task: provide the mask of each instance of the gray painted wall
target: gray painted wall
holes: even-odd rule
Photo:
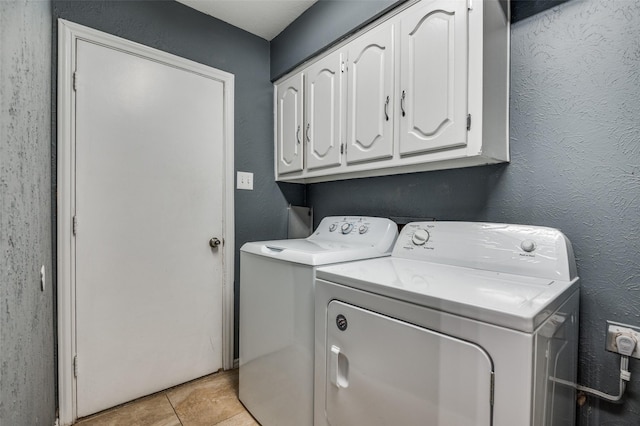
[[[0,259],[0,425],[15,426],[52,425],[55,419],[55,400],[56,386],[54,358],[54,313],[51,252],[52,246],[51,206],[50,135],[51,104],[50,91],[51,6],[49,1],[10,0],[0,2]],[[41,290],[40,269],[44,264],[47,281],[45,291]]]
[[[513,162],[493,189],[484,218],[549,224],[563,230],[572,241],[576,254],[579,274],[582,279],[579,376],[581,383],[616,392],[618,356],[603,351],[605,323],[607,319],[635,325],[640,325],[640,156],[640,1],[571,0],[563,5],[515,25],[512,30],[511,133]],[[640,362],[632,359],[630,366],[634,373],[625,404],[617,406],[592,399],[580,411],[580,425],[640,425]]]
[[[265,40],[173,1],[119,1],[99,0],[95,1],[53,1],[53,18],[62,18],[152,47],[235,74],[235,170],[254,172],[254,191],[235,190],[236,256],[235,272],[236,276],[235,289],[237,295],[239,278],[239,249],[244,242],[253,240],[286,238],[287,226],[287,203],[300,204],[304,202],[304,188],[297,185],[276,185],[273,176],[273,90],[269,76],[269,43]],[[236,297],[236,353],[237,357],[237,335],[238,301]]]
[[[573,242],[582,283],[580,382],[612,391],[616,389],[617,356],[603,352],[605,319],[640,324],[640,269],[635,259],[640,247],[640,144],[640,45],[640,4],[633,0],[571,0],[561,6],[515,24],[512,29],[512,85],[511,126],[512,164],[309,185],[306,203],[315,207],[316,222],[329,214],[362,214],[541,224],[561,228]],[[55,148],[49,148],[51,14],[49,2],[16,0],[0,3],[0,247],[4,259],[0,271],[0,424],[22,425],[51,424],[55,416],[54,313],[52,286],[39,290],[39,267],[44,264],[48,276],[52,278],[49,158],[55,163]],[[293,31],[297,23],[271,43],[272,69],[267,42],[173,2],[102,1],[53,3],[55,15],[228,71],[236,74],[236,169],[255,173],[255,192],[236,191],[236,247],[249,240],[283,238],[286,233],[286,203],[305,204],[304,186],[273,183],[272,118],[272,89],[268,79],[286,70],[394,2],[381,0],[376,7],[363,9],[343,0],[329,3],[326,17],[303,15],[308,25]],[[640,384],[636,373],[628,391],[632,398],[617,406],[590,400],[580,411],[580,425],[638,425]],[[640,366],[634,359],[630,367],[637,372]],[[305,30],[316,32],[304,38]]]
[[[402,3],[407,0],[319,0],[271,41],[271,76],[274,81],[304,60],[312,56],[321,50],[343,38],[355,29],[396,4]]]
[[[573,242],[582,286],[579,373],[580,383],[617,393],[618,356],[603,351],[606,319],[640,325],[640,114],[640,2],[633,0],[571,0],[565,3],[512,25],[511,74],[511,164],[315,184],[307,186],[307,203],[314,207],[316,224],[323,216],[350,214],[407,217],[434,217],[438,219],[504,222],[543,225],[560,228]],[[632,378],[625,403],[617,406],[590,398],[579,410],[579,425],[640,425],[640,361],[631,360]],[[292,53],[297,40],[306,45],[306,35],[292,31],[281,34],[289,39],[272,45],[272,58],[288,57],[281,70],[302,60],[308,49],[297,58],[275,49],[284,45]],[[316,32],[329,25],[332,17],[317,15],[314,22]],[[332,12],[341,15],[337,6]]]

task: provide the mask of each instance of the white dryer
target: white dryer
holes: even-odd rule
[[[454,222],[413,222],[404,227],[398,238],[391,257],[353,262],[318,268],[316,283],[315,426],[396,425],[463,426],[544,426],[573,425],[575,421],[575,389],[556,383],[555,378],[576,383],[579,285],[572,249],[569,240],[558,230],[532,226]]]
[[[325,217],[309,238],[245,243],[241,249],[239,348],[240,361],[239,382],[239,398],[252,415],[264,426],[303,426],[313,424],[314,312],[314,287],[315,273],[317,266],[390,255],[398,234],[397,225],[389,219],[366,217],[342,217]]]

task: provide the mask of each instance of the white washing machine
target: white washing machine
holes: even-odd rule
[[[343,217],[325,217],[311,236],[305,239],[297,239],[246,243],[241,249],[239,349],[240,360],[239,383],[239,398],[252,415],[264,426],[309,425],[313,423],[314,315],[314,283],[316,267],[322,265],[390,255],[398,233],[396,224],[388,219],[368,217]]]
[[[579,286],[571,244],[560,231],[544,227],[462,222],[413,222],[403,228],[390,257],[353,262],[318,268],[316,282],[315,426],[395,425],[464,426],[544,426],[573,425],[575,421],[575,394],[573,388],[559,384],[553,378],[576,382]]]

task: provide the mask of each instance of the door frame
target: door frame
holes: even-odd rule
[[[59,421],[61,425],[69,425],[77,419],[76,390],[74,359],[76,353],[75,282],[75,244],[73,232],[73,219],[75,208],[75,114],[76,102],[73,83],[76,60],[76,44],[79,39],[121,51],[220,81],[224,85],[223,94],[224,122],[222,199],[223,205],[223,244],[220,251],[222,258],[222,365],[225,370],[233,368],[234,328],[234,259],[235,255],[234,212],[234,75],[202,64],[62,19],[58,19],[57,138],[57,292]]]

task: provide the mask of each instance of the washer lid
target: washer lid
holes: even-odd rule
[[[525,332],[533,332],[545,319],[551,315],[578,286],[578,279],[567,281],[553,280],[515,275],[392,257],[387,257],[324,267],[317,269],[317,278],[461,316]]]
[[[331,216],[323,218],[318,227],[312,235],[304,239],[296,239],[250,242],[243,245],[240,251],[286,261],[314,266],[372,258],[390,255],[398,234],[397,225],[389,219],[373,217],[347,216]]]
[[[344,243],[324,241],[311,241],[307,239],[291,239],[289,240],[280,240],[256,242],[247,243],[242,246],[241,251],[280,260],[314,266],[372,258],[384,256],[389,256],[390,251],[381,251],[375,246],[370,244]]]

